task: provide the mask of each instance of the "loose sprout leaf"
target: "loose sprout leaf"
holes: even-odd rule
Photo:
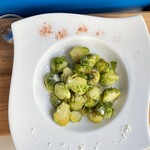
[[[114,71],[116,69],[117,63],[118,62],[113,61],[109,62],[111,63],[111,67]]]

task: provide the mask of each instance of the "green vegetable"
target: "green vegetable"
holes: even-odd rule
[[[99,59],[100,58],[99,55],[95,54],[89,54],[87,55],[82,58],[81,57],[80,63],[81,65],[86,66],[93,67]]]
[[[113,111],[113,108],[112,108],[105,106],[101,106],[99,109],[99,111],[104,118],[108,118],[107,119],[112,117],[114,109]]]
[[[77,46],[75,47],[73,47],[70,52],[70,55],[72,59],[75,63],[79,63],[81,58],[88,54],[89,54],[89,49],[87,47]]]
[[[115,71],[116,67],[116,62],[111,62],[111,68],[108,69],[107,72],[102,73],[101,76],[100,81],[101,85],[106,86],[110,86],[116,82],[117,80],[118,82],[119,77]]]
[[[52,92],[55,84],[56,82],[60,81],[59,75],[54,73],[47,73],[44,79],[44,83],[46,87],[49,92]]]
[[[102,72],[106,72],[109,68],[109,63],[105,61],[105,60],[101,58],[102,59],[98,59],[100,60],[95,64],[94,68],[96,69],[101,73]]]
[[[81,121],[82,117],[83,116],[81,112],[77,111],[72,111],[70,116],[70,120],[74,123],[79,122]]]
[[[87,100],[87,97],[84,95],[80,96],[82,95],[72,94],[71,98],[69,102],[71,110],[81,110],[82,109],[84,105]]]
[[[95,122],[93,123],[98,123],[102,121],[103,117],[98,111],[94,111],[96,112],[92,112],[87,115],[90,121]]]
[[[83,66],[80,64],[75,64],[74,67],[75,71],[77,71],[77,72],[86,74],[91,72],[91,67],[87,66]]]
[[[67,67],[63,69],[63,73],[61,75],[61,80],[62,82],[66,82],[66,79],[71,75],[73,75],[73,70],[68,67]]]
[[[70,106],[66,103],[63,102],[62,104],[57,107],[56,112],[54,112],[54,121],[58,124],[62,126],[65,126],[69,123],[70,119]]]
[[[51,64],[51,68],[53,72],[60,73],[64,70],[63,69],[67,67],[68,63],[65,56],[60,56],[62,57],[56,57],[52,59]]]
[[[94,70],[92,71],[91,72],[88,77],[89,78],[88,81],[89,86],[90,85],[94,85],[98,84],[98,83],[100,79],[100,75],[98,71]]]
[[[119,97],[121,93],[118,89],[114,88],[109,88],[105,90],[104,90],[102,98],[103,103],[104,102],[110,102],[115,100]]]
[[[85,47],[79,46],[71,48],[70,53],[71,59],[73,60],[73,64],[68,64],[65,56],[56,57],[52,59],[51,64],[51,69],[49,73],[45,75],[44,82],[45,86],[51,95],[50,99],[52,104],[55,108],[55,112],[53,113],[54,121],[58,124],[62,126],[66,126],[70,121],[73,123],[81,121],[83,115],[87,115],[88,119],[92,122],[97,123],[102,122],[103,118],[108,119],[113,116],[114,108],[113,110],[114,101],[119,97],[121,93],[119,89],[114,88],[110,87],[117,81],[119,80],[119,76],[116,72],[116,68],[117,64],[115,61],[110,62],[110,64],[105,60],[98,55],[90,53],[89,49]]]
[[[76,77],[76,75],[72,75],[74,76],[70,76],[68,77],[66,82],[68,87],[75,93],[79,95],[83,95],[86,91],[88,87],[87,84],[87,80],[81,77]]]
[[[94,107],[98,104],[99,100],[100,99],[95,100],[90,98],[89,97],[85,104],[85,106],[89,108]]]
[[[50,99],[52,104],[53,104],[54,107],[58,107],[61,103],[62,101],[56,97],[54,93],[51,94],[51,99]]]
[[[101,91],[100,88],[99,88],[95,86],[91,86],[91,88],[90,86],[86,93],[86,96],[90,98],[90,99],[99,100],[100,98]]]
[[[56,83],[54,89],[54,93],[58,98],[62,100],[65,99],[69,99],[71,97],[71,93],[70,92],[64,83]]]

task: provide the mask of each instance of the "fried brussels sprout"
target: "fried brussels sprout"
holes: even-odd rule
[[[63,69],[67,67],[68,63],[65,56],[60,56],[62,57],[56,57],[52,59],[51,64],[51,68],[53,72],[60,73],[64,70]]]
[[[101,73],[102,72],[106,72],[109,68],[109,63],[107,62],[103,59],[99,59],[99,61],[95,64],[94,68],[96,69]]]
[[[68,76],[73,75],[73,70],[68,67],[67,67],[63,69],[63,73],[61,75],[61,80],[62,82],[66,82],[66,78],[67,80]]]
[[[99,109],[100,114],[105,118],[107,118],[107,119],[112,117],[114,111],[113,108],[105,106],[101,106]]]
[[[78,77],[75,75],[71,76],[68,77],[66,82],[68,87],[75,93],[79,95],[83,95],[86,91],[88,87],[87,84],[87,80],[81,77]]]
[[[88,54],[89,54],[89,49],[87,47],[77,46],[75,47],[73,47],[70,52],[70,55],[72,59],[75,63],[79,63],[81,58]]]
[[[44,82],[45,86],[49,92],[52,92],[53,91],[54,85],[55,83],[60,81],[60,78],[58,74],[54,73],[47,73],[44,79]]]
[[[102,121],[103,117],[98,111],[94,111],[96,112],[92,112],[88,114],[87,115],[88,119],[93,122],[96,123],[98,123]]]
[[[102,95],[102,101],[105,102],[110,102],[115,100],[119,97],[121,93],[118,89],[114,88],[109,88],[105,90],[104,91]]]
[[[76,111],[82,109],[84,105],[87,100],[87,97],[84,95],[80,96],[82,95],[73,94],[70,100],[69,101],[70,106],[71,110],[75,110]]]
[[[63,103],[58,106],[56,110],[56,112],[54,112],[54,121],[58,124],[62,126],[65,126],[69,123],[70,119],[70,106],[66,103],[63,102]]]
[[[83,66],[80,64],[75,64],[74,67],[75,71],[77,71],[77,72],[86,74],[91,72],[91,67],[87,66]]]
[[[99,88],[95,86],[91,86],[93,87],[89,87],[89,88],[86,92],[86,96],[90,98],[91,99],[95,100],[99,100],[100,98],[101,91],[100,88]]]
[[[87,55],[82,58],[81,57],[80,63],[81,65],[86,66],[93,67],[98,60],[100,59],[99,55],[95,54],[89,54]]]
[[[95,100],[90,98],[89,97],[85,104],[85,107],[91,108],[96,106],[98,104],[99,100],[100,99]]]
[[[71,93],[70,92],[64,83],[56,83],[54,87],[54,93],[58,98],[62,100],[65,99],[69,99],[71,97]]]
[[[92,71],[91,72],[88,77],[88,84],[90,85],[94,85],[98,84],[98,83],[100,79],[100,73],[98,71],[94,70]]]
[[[101,76],[100,81],[101,85],[106,86],[110,86],[115,83],[115,82],[119,80],[119,77],[115,71],[116,67],[116,62],[112,61],[114,62],[111,62],[111,68],[108,69],[107,72],[101,74]]]
[[[52,93],[51,96],[50,101],[51,99],[51,103],[52,103],[54,107],[58,107],[61,103],[62,101],[56,97],[54,93]]]
[[[83,116],[81,112],[77,111],[72,111],[70,117],[71,122],[76,123],[76,122],[80,122],[82,118],[82,116]]]

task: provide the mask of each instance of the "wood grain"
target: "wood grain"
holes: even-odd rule
[[[5,135],[10,134],[8,122],[8,101],[10,84],[12,67],[13,61],[13,44],[6,43],[1,37],[0,39],[0,135]],[[150,12],[140,12],[136,13],[127,13],[103,14],[90,14],[93,16],[109,17],[113,18],[117,17],[125,17],[138,15],[142,15],[144,18],[146,23],[149,30],[150,32]],[[0,24],[1,24],[6,27],[9,26],[10,26],[10,24],[16,20],[13,19],[7,19],[3,20],[0,20]]]

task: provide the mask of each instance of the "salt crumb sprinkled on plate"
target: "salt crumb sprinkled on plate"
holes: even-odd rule
[[[66,144],[62,142],[60,145],[61,148],[65,148],[66,145],[64,145]]]
[[[125,139],[126,141],[127,137],[132,130],[130,126],[131,125],[125,125],[121,127],[121,133],[122,131],[121,136],[121,137],[118,142],[119,143],[123,143]]]
[[[49,147],[52,146],[52,142],[48,142],[48,145]]]
[[[85,146],[85,144],[81,144],[83,145],[79,145],[79,150],[84,150]]]
[[[35,128],[32,128],[31,130],[31,134],[34,134],[35,132]]]
[[[94,150],[99,150],[97,145],[96,147],[95,145]]]

